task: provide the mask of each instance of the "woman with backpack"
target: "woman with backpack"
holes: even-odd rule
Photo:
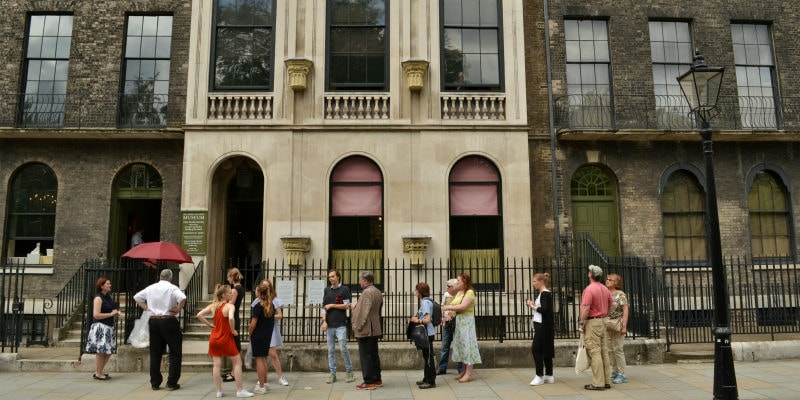
[[[416,285],[415,290],[416,297],[420,300],[420,306],[416,315],[411,317],[411,322],[415,324],[424,324],[428,335],[427,347],[422,348],[422,355],[425,363],[424,372],[424,378],[416,383],[420,389],[424,389],[435,388],[436,368],[433,350],[433,343],[435,336],[435,328],[432,322],[433,316],[434,303],[430,296],[430,287],[426,282],[421,282]]]

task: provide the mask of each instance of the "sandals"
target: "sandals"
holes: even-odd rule
[[[104,381],[109,380],[111,379],[110,375],[106,374],[104,377],[100,377],[95,374],[93,374],[92,377],[96,380],[100,380]]]
[[[222,381],[225,382],[231,382],[235,381],[235,379],[231,374],[227,374],[222,377]]]

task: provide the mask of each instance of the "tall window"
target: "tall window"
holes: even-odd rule
[[[340,270],[344,282],[357,283],[359,270],[370,270],[374,271],[376,287],[382,284],[383,228],[383,181],[381,172],[373,161],[363,156],[353,156],[343,160],[336,165],[331,176],[331,211],[329,235],[331,254],[331,266]]]
[[[691,122],[688,117],[690,111],[676,78],[689,69],[693,62],[693,52],[689,22],[667,21],[649,21],[649,27],[655,100],[659,127],[692,127]]]
[[[7,257],[25,257],[36,249],[41,256],[47,256],[47,249],[53,249],[54,239],[58,184],[55,174],[48,166],[38,163],[32,163],[24,166],[14,173],[10,182],[9,199],[6,222],[6,236],[7,244],[5,248]],[[39,264],[44,262],[40,257],[27,258],[26,264]]]
[[[468,156],[457,162],[450,173],[449,181],[450,211],[450,264],[452,277],[461,272],[469,272],[474,284],[489,285],[484,287],[499,287],[502,282],[502,215],[500,206],[501,184],[499,172],[492,162],[481,156]]]
[[[444,90],[471,90],[498,91],[502,90],[503,81],[500,4],[498,0],[441,0],[441,18],[443,27],[442,38],[442,73],[444,84]]]
[[[763,24],[732,24],[731,27],[738,92],[739,109],[742,127],[749,128],[776,128],[776,99],[774,65],[769,27]]]
[[[679,263],[689,263],[706,262],[707,256],[705,218],[705,194],[695,175],[685,170],[677,170],[671,174],[663,188],[661,203],[665,254],[665,258],[668,262]]]
[[[69,15],[30,15],[26,52],[26,71],[24,93],[24,100],[21,111],[21,126],[26,127],[46,127],[55,128],[63,126],[66,97],[66,91],[71,43],[71,37],[73,17]]]
[[[564,26],[566,45],[567,93],[569,98],[570,118],[570,126],[577,127],[609,128],[613,127],[611,96],[611,73],[607,21],[599,20],[564,20]]]
[[[161,127],[166,125],[166,115],[168,100],[172,22],[172,16],[129,16],[125,49],[125,79],[122,98],[120,104],[120,125],[127,127]]]
[[[389,0],[328,0],[328,34],[327,69],[328,90],[364,90],[379,91],[388,90],[388,51],[387,8]]]
[[[793,258],[793,240],[790,227],[791,215],[789,207],[789,200],[788,191],[780,178],[770,171],[762,170],[756,174],[750,187],[748,197],[751,242],[753,258]]]
[[[275,0],[215,0],[215,9],[214,53],[212,65],[213,85],[214,90],[240,90],[244,89],[261,90],[272,90],[274,77],[273,65],[274,51],[274,42]]]

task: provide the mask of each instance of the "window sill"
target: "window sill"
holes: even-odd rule
[[[52,266],[38,265],[24,265],[24,274],[29,275],[51,275],[54,273],[54,269]],[[16,273],[18,268],[22,269],[23,265],[12,264],[10,265],[4,265],[3,272],[5,274],[9,274]]]

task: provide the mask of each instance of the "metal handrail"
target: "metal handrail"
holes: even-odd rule
[[[571,94],[559,96],[554,99],[554,117],[556,128],[560,130],[609,130],[632,129],[691,130],[699,126],[682,95]],[[800,129],[800,97],[746,96],[720,96],[718,104],[719,115],[714,119],[714,128],[732,130],[762,130],[771,131]]]
[[[185,121],[186,95],[176,94],[163,95],[147,93],[90,93],[71,92],[66,94],[46,94],[0,93],[0,127],[5,128],[34,129],[65,129],[98,128],[133,130],[156,130],[181,128]]]
[[[200,261],[196,267],[185,288],[184,293],[187,299],[184,308],[182,319],[182,331],[185,332],[190,324],[191,318],[196,314],[198,305],[203,298],[204,294],[203,286],[204,268],[205,270],[204,262]]]

